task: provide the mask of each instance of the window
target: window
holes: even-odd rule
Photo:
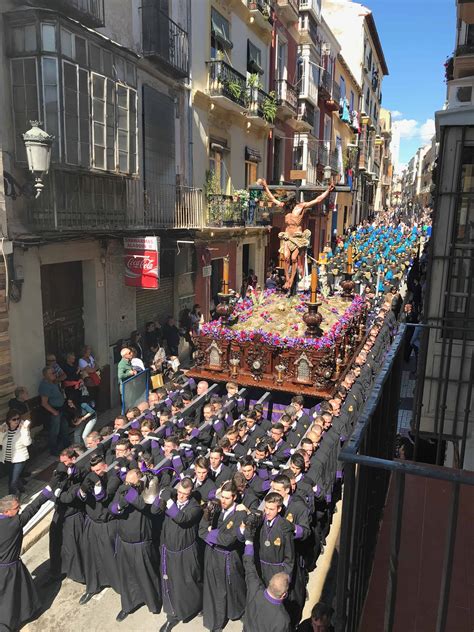
[[[277,80],[282,80],[286,78],[287,70],[287,43],[278,34],[278,39],[276,61],[276,71],[275,75]]]
[[[351,113],[355,110],[355,96],[353,91],[351,89],[350,96],[350,103],[349,105]]]
[[[221,194],[227,194],[228,176],[224,156],[225,147],[215,142],[211,142],[209,167],[211,172],[216,175],[215,176],[220,189]]]
[[[230,36],[230,26],[228,21],[218,12],[212,8],[211,11],[211,58],[216,59],[219,53],[223,53],[228,50],[232,49],[233,45]]]
[[[346,89],[345,80],[343,76],[340,76],[340,85],[341,99],[344,99],[346,96]]]
[[[468,340],[474,339],[474,285],[471,279],[474,273],[474,261],[472,257],[472,249],[474,245],[474,146],[465,146],[462,153],[461,166],[461,189],[457,204],[455,240],[451,264],[451,275],[448,281],[448,301],[447,308],[450,326],[458,325],[467,328],[465,335]],[[463,330],[447,330],[448,335],[458,339],[463,339]]]
[[[61,142],[59,116],[59,92],[58,59],[55,57],[42,57],[42,64],[43,95],[43,118],[44,126],[48,133],[54,135],[57,142],[53,143],[51,156],[53,160],[60,160],[60,154]]]
[[[258,167],[258,163],[250,161],[245,161],[245,188],[252,184],[255,184],[258,176],[257,177]]]
[[[263,75],[264,71],[262,67],[261,50],[257,47],[249,40],[247,42],[247,70],[249,73]]]
[[[14,135],[16,145],[15,150],[18,161],[26,161],[26,151],[20,134],[29,128],[29,120],[39,120],[38,102],[39,104],[38,91],[37,63],[35,58],[25,58],[21,59],[13,59],[11,62],[12,96],[15,128],[16,133]]]
[[[17,161],[25,161],[26,157],[20,135],[28,129],[30,120],[42,120],[46,131],[56,137],[52,150],[52,161],[63,160],[66,164],[134,174],[137,169],[137,105],[136,86],[136,68],[132,62],[96,44],[74,30],[52,23],[39,21],[9,29],[8,51],[11,58],[11,73]],[[35,58],[24,55],[29,48],[39,56]]]
[[[320,136],[320,108],[316,106],[315,105],[314,112],[314,126],[313,135],[318,139]]]

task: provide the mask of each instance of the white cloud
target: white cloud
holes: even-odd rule
[[[391,115],[393,119],[397,119],[401,117],[403,113],[397,110],[393,110],[392,112],[391,110]]]
[[[425,144],[430,141],[435,132],[435,120],[429,117],[425,122],[421,123],[414,119],[402,119],[394,121],[393,126],[398,132],[401,140],[419,139],[421,144]]]
[[[399,134],[401,139],[407,139],[415,137],[417,133],[418,129],[418,122],[414,119],[402,119],[394,122],[393,126],[396,128]]]
[[[435,123],[434,119],[426,119],[426,122],[420,126],[420,135],[421,139],[424,143],[428,143],[432,138],[435,133]]]

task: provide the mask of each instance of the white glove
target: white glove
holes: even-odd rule
[[[94,495],[99,495],[102,491],[102,486],[100,482],[96,483],[94,486],[93,492],[94,490]]]
[[[29,420],[25,420],[22,422],[22,426],[25,428],[29,428],[31,424],[31,421]]]
[[[174,503],[173,499],[170,498],[166,503],[166,507],[169,509]]]

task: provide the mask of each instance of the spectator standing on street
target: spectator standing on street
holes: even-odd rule
[[[52,369],[54,373],[56,382],[60,383],[61,382],[66,379],[66,375],[61,367],[57,361],[55,354],[46,354],[46,366]]]
[[[29,412],[29,407],[27,403],[29,396],[27,389],[23,386],[19,386],[15,388],[14,394],[14,398],[10,399],[8,404],[10,409],[18,411],[21,415],[25,414]]]
[[[81,350],[81,356],[79,360],[78,365],[84,376],[84,383],[89,393],[91,406],[95,408],[95,404],[97,400],[100,386],[100,376],[98,372],[99,367],[98,366],[95,359],[92,354],[92,350],[90,346],[84,345]]]
[[[6,417],[6,422],[0,426],[0,445],[2,449],[0,452],[0,461],[8,473],[9,481],[9,493],[17,495],[24,490],[23,486],[20,480],[21,473],[29,457],[28,447],[32,442],[29,428],[30,424],[29,420],[22,421],[19,413],[15,410],[9,410]]]
[[[136,358],[143,360],[145,355],[143,347],[142,338],[141,333],[137,330],[133,330],[130,335],[130,345],[131,349],[136,351]]]
[[[133,355],[131,349],[126,347],[121,350],[121,359],[118,364],[118,380],[120,384],[127,379],[135,375],[136,375],[137,371],[133,367],[131,362]]]
[[[174,318],[169,315],[163,328],[163,337],[166,342],[168,348],[168,352],[170,356],[178,356],[178,352],[180,337],[180,333],[178,327],[176,326]]]
[[[137,373],[145,370],[145,366],[143,361],[144,360],[137,356],[137,351],[136,347],[132,347],[131,349],[132,357],[131,362],[132,366],[137,372]]]
[[[68,423],[62,411],[65,402],[65,398],[59,386],[56,382],[54,371],[50,366],[43,369],[43,378],[39,386],[39,394],[41,398],[41,405],[49,414],[49,445],[50,453],[54,456],[58,456],[61,450],[69,446]]]

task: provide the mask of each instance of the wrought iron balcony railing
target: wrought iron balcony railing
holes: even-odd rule
[[[326,98],[331,98],[332,92],[332,85],[333,83],[331,75],[329,74],[327,70],[321,70],[320,75],[320,88],[323,92]]]
[[[339,104],[339,103],[341,96],[341,89],[339,84],[335,81],[333,82],[332,91],[332,100]]]
[[[272,3],[268,0],[247,0],[247,5],[250,11],[259,11],[262,15],[270,24],[273,22],[272,15]]]
[[[28,204],[26,227],[35,232],[48,232],[55,231],[92,233],[106,229],[125,230],[147,228],[201,228],[204,220],[203,195],[201,189],[157,183],[145,186],[141,180],[102,174],[83,174],[73,171],[52,170],[47,177],[42,195]]]
[[[61,13],[78,21],[85,26],[92,28],[102,27],[105,25],[104,0],[32,0],[31,4],[52,9]]]
[[[243,108],[247,106],[248,101],[247,84],[246,78],[226,62],[222,60],[213,60],[207,62],[209,74],[208,77],[208,88],[210,96],[223,96],[227,98]]]
[[[277,101],[278,105],[286,106],[292,110],[296,113],[298,108],[298,93],[297,89],[293,86],[285,79],[275,80],[275,86]]]
[[[306,123],[313,128],[314,122],[315,111],[313,106],[306,101],[301,103],[300,103],[298,111],[298,120]]]
[[[142,7],[142,20],[143,52],[144,56],[152,59],[170,74],[182,78],[189,77],[189,45],[187,32],[172,20],[154,4],[146,1]]]

